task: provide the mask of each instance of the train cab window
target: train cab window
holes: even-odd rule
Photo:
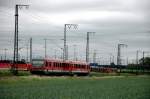
[[[32,66],[34,66],[39,67],[44,65],[44,60],[40,60],[36,59],[38,60],[32,60]]]

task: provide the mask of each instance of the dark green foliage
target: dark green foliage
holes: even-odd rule
[[[149,65],[150,67],[150,57],[146,57],[143,59],[142,57],[140,60],[140,64]]]

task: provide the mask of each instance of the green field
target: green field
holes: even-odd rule
[[[119,76],[89,77],[50,77],[46,76],[42,77],[36,76],[19,76],[15,77],[1,77],[0,80],[0,99],[150,99],[150,77],[148,76],[133,76],[127,77],[123,76]]]

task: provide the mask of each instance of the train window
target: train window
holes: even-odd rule
[[[56,62],[55,64],[54,62],[55,66],[56,68],[57,66]]]
[[[62,63],[62,67],[64,67],[65,63]]]
[[[69,65],[67,62],[67,67],[68,69]]]
[[[62,65],[62,63],[60,63],[60,68]]]
[[[32,60],[32,65],[35,66],[43,66],[44,62],[43,60],[34,60],[33,62]]]
[[[57,68],[58,67],[58,63],[56,63]]]
[[[49,62],[49,66],[51,66],[51,62]]]
[[[62,65],[62,63],[60,63],[60,68]]]
[[[59,63],[57,63],[57,67],[59,67]]]
[[[57,67],[59,68],[59,63],[57,63]]]
[[[56,63],[54,61],[54,67],[56,67]]]
[[[75,68],[77,68],[77,64],[75,64]]]
[[[78,68],[80,68],[80,64],[78,64]]]
[[[55,61],[55,67],[57,67],[57,63]]]
[[[45,62],[45,66],[48,66],[48,62]]]
[[[55,65],[57,68],[57,63],[55,61]]]

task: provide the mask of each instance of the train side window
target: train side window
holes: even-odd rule
[[[59,67],[59,63],[55,63],[57,64],[57,67]]]
[[[62,67],[62,63],[60,63],[60,67]]]
[[[80,68],[80,65],[78,63],[78,68]]]
[[[69,64],[67,64],[67,69],[69,66]]]
[[[55,63],[55,67],[57,67],[57,63]]]
[[[47,68],[48,65],[47,61],[46,61],[45,65]]]
[[[54,61],[53,65],[54,63],[54,68],[56,66]]]
[[[59,67],[59,63],[57,63],[57,67]]]
[[[68,62],[66,68],[70,67],[69,66],[69,63]]]
[[[62,63],[60,63],[60,67],[62,67]]]
[[[49,62],[49,66],[51,67],[51,62]]]
[[[75,64],[75,68],[77,68],[77,64]]]
[[[68,62],[68,69],[70,65]]]
[[[78,68],[78,65],[76,63],[76,68]]]

